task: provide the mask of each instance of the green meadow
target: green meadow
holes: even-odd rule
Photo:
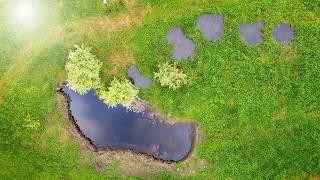
[[[146,178],[167,179],[319,179],[320,175],[320,1],[316,0],[146,0],[110,0],[109,6],[105,7],[101,0],[31,0],[34,10],[32,19],[18,19],[16,10],[20,1],[0,0],[0,179],[142,179]],[[92,47],[92,51],[104,64],[100,75],[104,84],[110,83],[113,77],[127,77],[128,64],[135,64],[145,76],[153,77],[159,63],[172,62],[171,56],[172,48],[168,43],[166,35],[170,28],[180,26],[188,37],[196,43],[196,51],[193,57],[177,64],[191,79],[189,84],[178,90],[170,90],[154,82],[150,89],[140,90],[139,97],[148,101],[162,112],[170,115],[175,118],[197,123],[200,140],[195,146],[191,157],[186,160],[155,171],[151,174],[135,173],[134,169],[130,171],[124,171],[126,163],[114,161],[100,171],[96,169],[97,159],[95,154],[84,155],[82,148],[70,133],[61,104],[61,97],[54,91],[59,83],[67,78],[64,67],[69,53],[75,43]],[[195,24],[198,17],[207,13],[224,15],[225,36],[217,42],[206,41]],[[253,23],[264,20],[263,36],[264,42],[251,47],[241,39],[240,23]],[[272,28],[279,23],[291,24],[297,37],[289,43],[277,43],[272,38]]]

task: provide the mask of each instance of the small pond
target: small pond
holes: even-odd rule
[[[161,160],[170,161],[178,161],[182,160],[188,156],[192,149],[194,136],[194,125],[184,123],[173,125],[169,125],[162,122],[150,112],[137,113],[125,110],[126,108],[119,106],[115,108],[110,108],[106,105],[95,95],[95,91],[93,90],[84,95],[80,95],[67,87],[63,87],[61,91],[64,95],[68,97],[69,103],[70,113],[73,117],[74,122],[85,137],[89,139],[98,150],[110,149],[115,150],[131,150],[137,153],[145,154]]]

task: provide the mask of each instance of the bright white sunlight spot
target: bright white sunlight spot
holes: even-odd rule
[[[33,27],[35,22],[36,16],[36,8],[33,3],[29,2],[18,2],[13,8],[13,15],[18,24],[21,25],[31,27]]]

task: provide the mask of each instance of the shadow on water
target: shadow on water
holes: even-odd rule
[[[61,91],[68,99],[70,114],[81,132],[98,150],[110,149],[115,150],[131,150],[137,153],[140,153],[148,155],[160,160],[171,161],[179,161],[184,159],[188,156],[192,149],[194,137],[194,127],[192,124],[180,123],[182,124],[169,125],[162,122],[150,112],[137,113],[125,110],[126,108],[119,106],[115,108],[110,108],[105,104],[95,95],[95,91],[93,90],[84,95],[80,95],[67,87],[61,88]]]

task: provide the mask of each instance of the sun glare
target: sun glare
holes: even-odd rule
[[[17,4],[16,5],[14,8],[14,12],[17,22],[21,25],[23,25],[31,27],[34,25],[35,18],[35,8],[31,2],[21,2]]]
[[[32,15],[32,8],[31,4],[27,3],[20,3],[22,4],[18,4],[17,8],[17,12],[18,18],[23,19],[27,19],[31,17]]]

